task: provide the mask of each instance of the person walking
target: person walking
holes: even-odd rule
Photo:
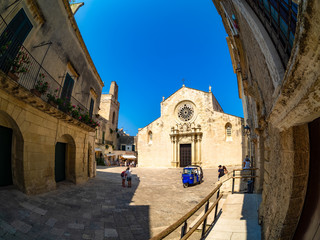
[[[128,188],[131,188],[131,180],[132,176],[130,168],[128,167],[125,173],[126,173],[126,176],[128,184]]]
[[[218,171],[219,175],[218,176],[218,182],[223,175],[224,177],[224,170],[221,165],[217,166],[219,167]]]

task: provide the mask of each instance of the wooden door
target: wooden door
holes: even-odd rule
[[[191,144],[180,144],[180,167],[184,167],[190,165],[191,165]]]
[[[11,157],[12,141],[12,129],[1,126],[0,127],[0,186],[5,186],[10,185],[13,183],[12,178]]]
[[[301,214],[298,226],[295,233],[294,240],[320,240],[320,173],[320,117],[309,124],[310,155],[309,175],[308,184],[305,200],[304,206]]]
[[[57,182],[65,180],[65,167],[66,149],[66,143],[62,143],[58,142],[55,147],[55,181]]]

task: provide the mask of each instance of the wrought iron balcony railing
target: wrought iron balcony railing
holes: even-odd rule
[[[61,84],[54,79],[30,53],[24,46],[19,43],[22,41],[16,40],[19,36],[10,30],[4,19],[0,18],[0,70],[9,76],[13,80],[14,80],[21,86],[30,91],[35,95],[62,111],[70,115],[74,118],[85,123],[93,128],[99,124],[91,118],[88,113],[88,108],[85,106],[78,100],[72,96],[70,98],[60,99],[62,90]]]

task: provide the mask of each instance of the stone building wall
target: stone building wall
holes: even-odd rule
[[[23,191],[28,194],[32,194],[44,192],[56,189],[55,174],[55,146],[57,142],[67,143],[68,148],[66,159],[66,179],[75,183],[80,183],[85,182],[88,178],[95,175],[93,151],[94,133],[90,128],[84,124],[69,124],[67,119],[71,120],[70,117],[49,105],[36,97],[30,96],[26,101],[34,101],[33,105],[44,106],[48,112],[44,112],[0,89],[0,125],[9,128],[13,129],[12,163],[13,175],[13,184]],[[2,83],[10,80],[5,80],[6,76],[1,75],[1,79]],[[56,116],[60,114],[58,119]]]
[[[257,191],[262,191],[262,203],[260,207],[260,220],[262,224],[262,234],[264,239],[292,239],[296,230],[303,207],[308,182],[309,166],[309,135],[308,124],[320,116],[318,97],[320,93],[320,79],[319,44],[320,28],[318,27],[320,7],[318,1],[300,1],[298,19],[294,44],[289,61],[286,65],[280,60],[280,56],[272,40],[261,21],[246,1],[233,0],[213,1],[221,17],[233,48],[231,53],[233,65],[241,67],[235,73],[242,82],[243,94],[242,99],[246,108],[245,113],[245,120],[251,129],[250,143],[255,151],[253,156],[255,161],[254,166],[260,168],[257,172],[259,179],[255,187]],[[228,21],[232,15],[236,19],[237,27]],[[238,28],[236,32],[232,28]]]
[[[172,128],[187,126],[177,119],[177,106],[183,102],[191,102],[195,107],[195,114],[190,123],[191,128],[197,128],[202,134],[199,140],[199,136],[195,142],[190,134],[186,137],[180,136],[177,144],[192,143],[192,150],[194,153],[194,164],[200,164],[204,167],[217,168],[218,164],[229,166],[240,166],[243,157],[242,148],[242,119],[237,117],[220,112],[214,110],[214,103],[211,92],[205,92],[185,87],[183,87],[161,103],[161,117],[157,119],[145,127],[139,130],[138,138],[139,167],[179,167],[172,162],[175,156],[178,161],[179,147],[173,151],[173,143],[170,139],[170,134],[172,134]],[[226,125],[229,123],[232,127],[232,138],[227,139],[226,134]],[[149,138],[152,133],[152,140]]]
[[[28,194],[34,194],[52,190],[56,188],[57,184],[55,160],[57,155],[56,147],[58,143],[65,146],[65,163],[61,172],[66,175],[64,179],[76,183],[80,183],[95,175],[94,147],[95,129],[87,124],[80,122],[78,117],[72,116],[70,110],[62,110],[62,106],[52,105],[47,102],[47,93],[53,93],[54,89],[58,88],[57,96],[62,98],[62,91],[68,73],[74,82],[73,87],[67,90],[70,94],[70,103],[78,106],[89,113],[91,98],[94,102],[92,113],[94,117],[99,108],[101,92],[104,85],[94,65],[82,38],[67,0],[54,0],[34,1],[24,0],[15,2],[7,1],[0,1],[1,24],[0,33],[4,40],[3,32],[16,15],[24,12],[27,17],[23,23],[30,21],[32,27],[26,38],[20,39],[18,43],[12,40],[12,47],[18,47],[16,51],[23,51],[30,61],[25,66],[27,70],[21,73],[16,73],[17,80],[8,76],[10,69],[5,69],[2,61],[0,73],[0,126],[12,130],[11,155],[10,161],[12,174],[13,184]],[[39,73],[43,74],[43,80],[49,83],[49,89],[39,97],[35,95],[33,91],[39,79]],[[7,32],[20,31],[16,29],[12,29]],[[9,141],[9,138],[3,138],[2,141]],[[16,24],[22,24],[19,20]]]

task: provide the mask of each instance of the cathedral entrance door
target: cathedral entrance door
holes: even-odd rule
[[[191,165],[191,144],[180,144],[180,167],[184,167],[186,166]]]

